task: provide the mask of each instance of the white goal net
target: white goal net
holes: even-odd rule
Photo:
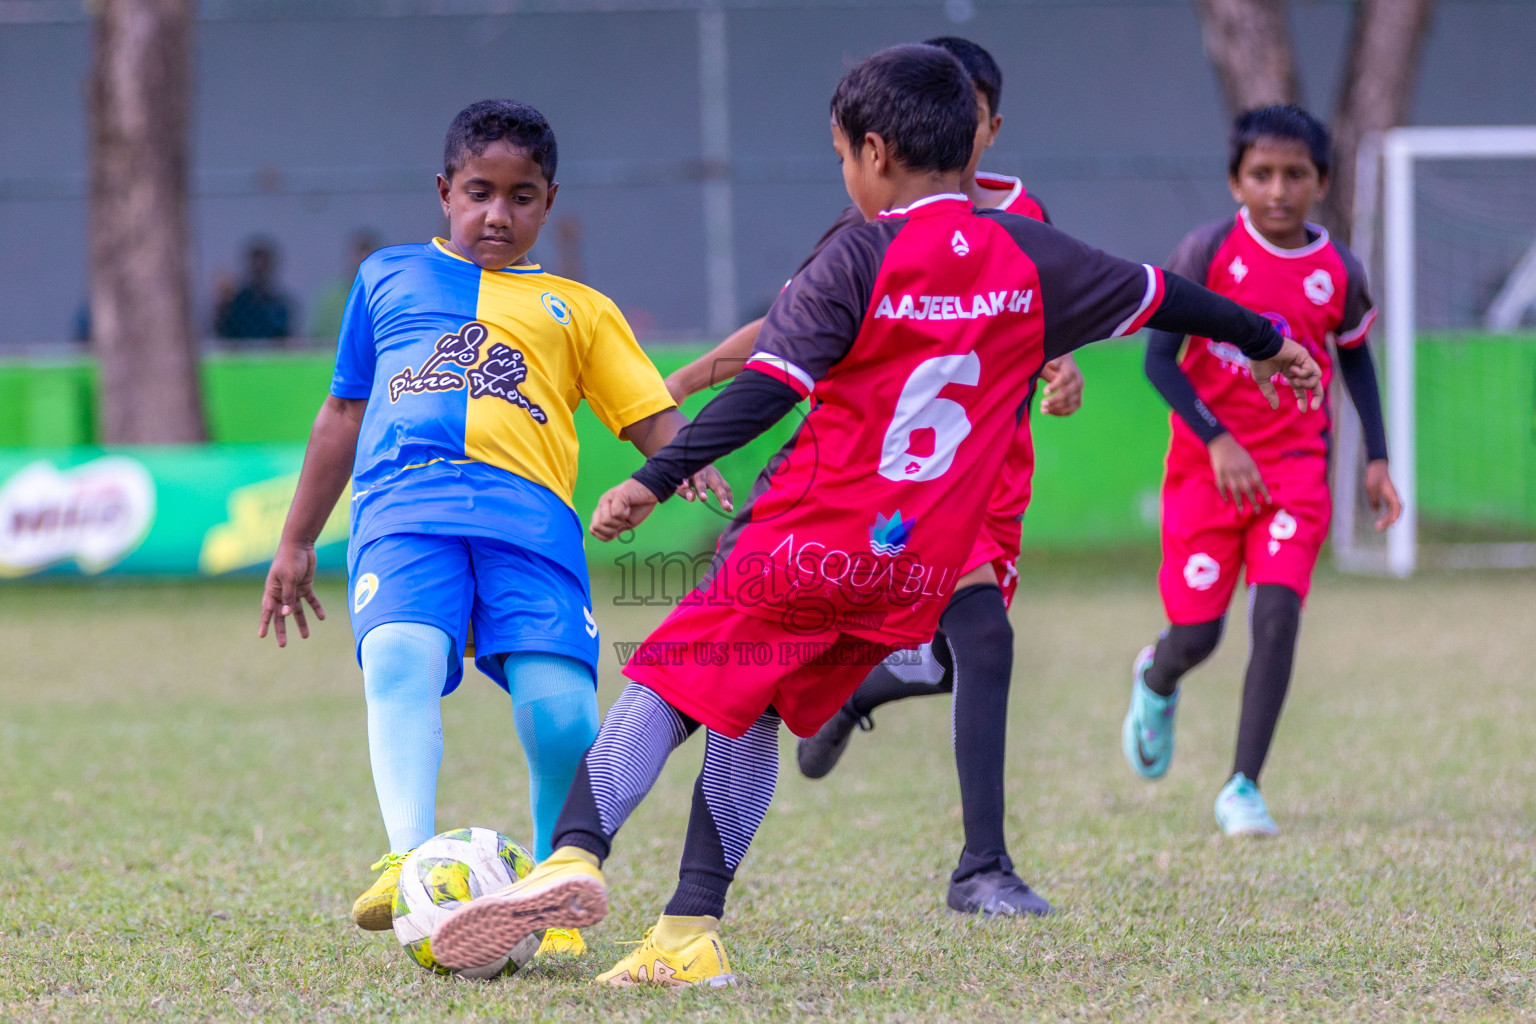
[[[1536,127],[1396,128],[1364,146],[1359,159],[1353,247],[1368,269],[1383,318],[1372,346],[1382,365],[1391,471],[1407,507],[1402,522],[1383,536],[1376,536],[1362,486],[1365,457],[1357,418],[1343,393],[1338,396],[1333,541],[1335,559],[1343,570],[1408,575],[1418,566],[1511,567],[1536,565]]]

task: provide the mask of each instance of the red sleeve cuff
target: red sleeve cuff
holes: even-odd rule
[[[814,389],[815,383],[813,378],[801,368],[783,357],[772,353],[754,351],[745,364],[744,369],[751,369],[764,374],[789,386],[802,398],[808,397]]]
[[[1157,311],[1163,300],[1165,292],[1164,276],[1161,269],[1144,263],[1143,267],[1146,273],[1146,287],[1141,303],[1135,313],[1120,325],[1111,337],[1126,336],[1140,331]]]
[[[1337,333],[1335,337],[1336,342],[1340,347],[1349,348],[1356,347],[1364,342],[1377,317],[1378,310],[1373,307],[1367,311],[1357,326],[1350,331]]]

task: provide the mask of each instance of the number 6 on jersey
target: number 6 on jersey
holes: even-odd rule
[[[881,459],[878,470],[881,476],[894,481],[928,481],[942,476],[952,465],[957,449],[972,429],[963,405],[938,395],[949,384],[976,386],[980,379],[980,357],[973,351],[964,354],[930,358],[919,364],[903,386],[892,421],[883,438]]]

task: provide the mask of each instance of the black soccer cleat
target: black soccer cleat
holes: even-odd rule
[[[947,905],[952,910],[960,913],[984,917],[1045,916],[1052,912],[1051,905],[1011,871],[993,870],[970,876],[958,882],[952,881],[948,893]]]
[[[802,774],[807,778],[820,779],[829,774],[837,764],[847,747],[855,728],[870,731],[873,727],[873,721],[867,716],[857,714],[850,701],[843,706],[813,737],[799,739],[797,746],[797,763]]]

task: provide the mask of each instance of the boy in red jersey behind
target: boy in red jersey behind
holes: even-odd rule
[[[1031,379],[1043,363],[1092,340],[1154,326],[1228,338],[1256,362],[1259,387],[1274,396],[1270,374],[1283,373],[1300,401],[1322,399],[1317,363],[1267,321],[1178,277],[1109,256],[1036,221],[1009,214],[979,213],[958,189],[976,129],[971,79],[950,53],[910,44],[884,50],[847,72],[832,99],[833,135],[849,194],[870,222],[841,231],[777,298],[746,368],[669,447],[600,499],[590,532],[606,541],[640,524],[690,463],[739,448],[815,392],[791,468],[776,477],[712,579],[669,616],[625,667],[630,680],[581,765],[556,829],[558,850],[521,882],[475,900],[440,923],[430,939],[435,958],[454,969],[491,962],[539,927],[584,927],[606,916],[608,895],[601,868],[619,829],[656,780],[669,754],[702,724],[708,733],[677,888],[662,917],[634,952],[597,980],[614,984],[723,985],[733,981],[718,930],[728,887],[765,814],[777,779],[779,723],[808,736],[839,708],[875,662],[931,637],[971,548]]]
[[[1330,409],[1282,410],[1279,416],[1252,400],[1250,361],[1229,344],[1155,329],[1149,337],[1145,371],[1171,407],[1172,434],[1163,488],[1161,595],[1171,625],[1134,662],[1132,704],[1123,724],[1122,747],[1130,767],[1148,780],[1162,777],[1172,760],[1179,679],[1215,651],[1240,568],[1245,570],[1249,593],[1251,644],[1233,772],[1214,805],[1218,824],[1227,835],[1278,833],[1257,785],[1288,688],[1301,611],[1331,514],[1327,469]],[[1304,218],[1328,187],[1329,139],[1323,125],[1298,106],[1277,106],[1247,112],[1234,125],[1229,176],[1238,214],[1198,229],[1183,240],[1167,267],[1269,318],[1285,336],[1301,343],[1320,365],[1326,385],[1336,364],[1361,419],[1369,459],[1365,487],[1380,531],[1397,521],[1402,505],[1390,479],[1378,387],[1366,337],[1375,315],[1362,266],[1349,250]]]

